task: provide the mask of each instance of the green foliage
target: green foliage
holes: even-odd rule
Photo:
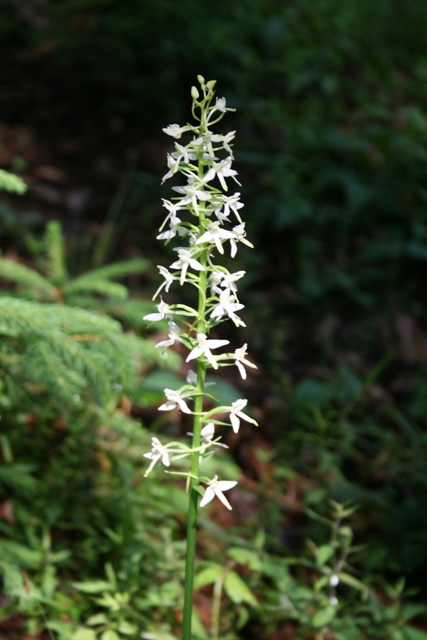
[[[17,176],[14,175],[1,169],[0,170],[0,188],[9,192],[20,194],[25,193],[27,187],[23,180]]]
[[[179,357],[163,358],[153,341],[130,330],[132,314],[137,314],[135,305],[127,311],[128,290],[111,279],[144,272],[148,263],[144,259],[113,264],[73,280],[68,277],[61,228],[52,222],[47,229],[42,262],[46,275],[5,258],[0,258],[0,273],[3,280],[13,283],[14,289],[0,295],[0,353],[2,425],[0,464],[0,502],[7,515],[0,522],[0,570],[8,600],[1,601],[0,618],[7,620],[8,614],[17,610],[25,612],[28,618],[50,627],[63,639],[84,633],[78,623],[85,615],[89,604],[76,597],[70,581],[75,572],[88,579],[102,567],[107,556],[129,577],[139,554],[147,553],[152,560],[151,572],[162,549],[152,543],[155,518],[147,527],[142,514],[153,513],[154,495],[145,489],[133,495],[132,485],[136,480],[149,440],[138,418],[138,402],[146,403],[141,378],[153,366],[177,368]],[[61,626],[55,612],[65,607],[69,610],[72,622]],[[132,624],[120,619],[117,633],[128,633]],[[127,332],[118,318],[126,315]],[[143,324],[140,317],[134,326],[138,330]],[[115,626],[108,625],[104,630],[114,632]]]

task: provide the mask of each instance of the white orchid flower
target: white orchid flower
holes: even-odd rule
[[[180,341],[180,327],[174,322],[172,321],[168,323],[169,331],[167,340],[164,340],[156,344],[156,348],[160,347],[165,348],[172,346],[178,341]]]
[[[177,248],[178,256],[179,259],[172,264],[170,268],[173,269],[181,269],[180,283],[182,286],[185,280],[188,268],[190,267],[198,271],[204,271],[205,267],[193,257],[191,251],[187,249],[183,248]]]
[[[157,265],[160,274],[164,277],[164,281],[159,287],[153,297],[153,301],[164,287],[165,291],[165,292],[169,292],[169,288],[172,283],[176,278],[169,273],[168,269],[160,265]]]
[[[233,228],[233,232],[234,238],[230,240],[231,250],[231,257],[235,257],[237,251],[237,247],[236,243],[241,242],[245,244],[252,249],[255,246],[246,239],[245,224],[243,223]]]
[[[157,239],[168,240],[172,239],[177,233],[181,236],[186,233],[185,227],[181,226],[180,227],[181,219],[174,214],[170,216],[169,226],[169,230],[163,232],[157,235]]]
[[[213,423],[208,423],[203,427],[201,431],[201,435],[202,439],[211,444],[217,446],[224,448],[229,448],[226,444],[218,442],[213,442],[213,441],[215,434],[215,427]]]
[[[215,172],[219,180],[224,191],[228,191],[228,187],[225,181],[225,177],[233,177],[237,175],[237,171],[231,169],[232,159],[233,158],[229,157],[219,163],[215,164],[214,167]]]
[[[180,410],[184,413],[190,414],[192,413],[185,401],[180,395],[177,391],[165,388],[164,392],[167,399],[167,402],[161,405],[158,409],[160,411],[168,411],[174,409],[178,406]]]
[[[247,374],[244,365],[257,369],[256,365],[252,363],[246,359],[247,351],[247,342],[242,347],[235,350],[235,363],[238,369],[243,380],[246,380]]]
[[[233,196],[223,196],[222,198],[224,205],[224,215],[228,217],[230,210],[234,213],[236,217],[240,224],[242,224],[242,221],[238,212],[238,209],[242,208],[245,205],[239,201],[240,197],[240,192],[236,192]]]
[[[173,187],[173,190],[184,195],[185,197],[181,199],[180,203],[184,206],[190,203],[193,205],[194,211],[196,215],[199,215],[198,201],[209,201],[212,197],[212,193],[204,191],[199,187],[202,187],[201,181],[198,181],[193,184],[188,184],[185,186],[179,186]],[[210,176],[211,172],[205,175],[205,180],[209,177],[213,180],[214,174]]]
[[[207,339],[206,335],[198,332],[197,337],[197,346],[193,348],[187,357],[186,361],[188,362],[201,356],[204,355],[213,368],[217,370],[218,365],[212,353],[211,354],[211,349],[216,349],[227,344],[229,344],[229,340],[223,340]]]
[[[171,307],[167,304],[163,302],[162,298],[160,298],[161,302],[157,306],[158,312],[149,314],[143,317],[144,320],[151,322],[159,321],[168,318],[172,318],[172,312],[170,311]]]
[[[224,254],[224,251],[221,240],[224,239],[232,239],[235,237],[233,232],[223,229],[220,224],[220,221],[214,221],[209,224],[208,230],[204,233],[197,239],[196,244],[206,243],[207,242],[214,242],[220,254]]]
[[[144,476],[148,476],[148,475],[159,460],[161,460],[163,465],[169,468],[170,464],[169,454],[167,449],[156,437],[152,437],[151,441],[152,447],[152,451],[148,453],[144,454],[144,456],[152,461],[145,473]]]
[[[232,403],[231,407],[230,416],[230,421],[234,432],[238,433],[240,426],[240,419],[244,420],[253,424],[257,425],[256,421],[245,414],[241,411],[246,407],[248,401],[245,399],[238,399]]]
[[[220,292],[219,299],[219,303],[216,305],[211,313],[211,318],[220,318],[226,315],[233,321],[236,326],[246,326],[244,322],[234,313],[244,308],[244,305],[237,302],[235,296],[230,289],[225,289]]]
[[[174,138],[179,139],[180,139],[183,133],[190,130],[192,128],[189,126],[181,126],[177,124],[172,124],[162,129],[166,134]]]
[[[167,165],[169,169],[169,171],[163,176],[162,180],[162,184],[174,175],[175,175],[178,170],[179,166],[179,161],[175,158],[174,158],[173,154],[167,154]]]
[[[215,475],[213,479],[209,482],[205,490],[205,492],[200,503],[200,507],[203,507],[207,504],[212,501],[215,496],[222,502],[227,509],[231,510],[232,508],[225,496],[224,497],[223,492],[231,489],[237,485],[237,481],[219,481],[217,476]]]

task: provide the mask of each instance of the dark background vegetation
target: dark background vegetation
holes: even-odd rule
[[[419,0],[245,0],[206,2],[198,0],[117,1],[113,0],[8,0],[1,5],[0,36],[1,46],[0,167],[21,174],[30,188],[25,198],[2,197],[0,239],[3,253],[31,262],[33,246],[48,220],[59,219],[65,231],[71,268],[75,273],[122,258],[145,257],[154,265],[142,281],[134,282],[137,295],[149,299],[157,284],[155,265],[167,256],[154,240],[162,215],[160,201],[169,191],[160,185],[170,144],[160,129],[173,122],[184,123],[190,118],[190,88],[198,75],[217,80],[218,94],[238,110],[225,118],[224,127],[237,130],[235,150],[248,233],[257,249],[240,253],[238,267],[248,271],[241,297],[246,306],[244,339],[259,368],[246,384],[231,376],[227,380],[245,392],[260,422],[259,439],[271,453],[277,476],[275,490],[287,495],[291,490],[324,510],[328,498],[356,501],[361,507],[353,522],[358,541],[366,545],[363,572],[392,581],[401,575],[425,599],[427,558],[426,464],[427,362],[426,304],[427,218],[427,5]],[[272,515],[271,535],[295,551],[315,525],[282,509]],[[253,450],[260,444],[248,437],[233,453],[247,477],[259,480],[259,468],[253,469]]]

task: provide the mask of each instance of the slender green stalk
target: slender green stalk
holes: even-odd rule
[[[191,640],[192,617],[193,605],[194,576],[197,530],[197,518],[199,498],[199,494],[196,488],[198,484],[200,457],[199,451],[195,451],[191,454],[190,463],[189,502],[188,512],[184,588],[183,626],[182,631],[182,640]],[[206,371],[206,366],[202,358],[197,359],[197,394],[195,398],[194,408],[193,435],[192,448],[196,449],[200,447],[203,418],[202,413]],[[207,284],[206,271],[202,271],[199,286],[197,332],[205,333],[206,324],[205,320],[206,288]],[[207,254],[203,253],[200,260],[201,264],[205,267],[207,260]]]
[[[230,567],[225,567],[223,571],[217,580],[214,585],[213,596],[211,623],[211,640],[219,640],[220,628],[221,601],[224,584],[229,568]]]
[[[197,518],[199,498],[199,494],[196,489],[198,482],[197,478],[199,470],[199,453],[197,452],[191,455],[188,517],[187,528],[186,558],[185,567],[184,592],[183,627],[182,640],[191,640],[194,574],[197,530]],[[195,400],[195,410],[196,414],[200,414],[202,410],[205,373],[205,364],[199,360],[197,364],[198,394]],[[202,427],[202,415],[196,415],[194,421],[193,449],[200,446],[200,434]]]

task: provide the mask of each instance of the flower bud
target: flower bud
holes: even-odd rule
[[[203,76],[199,74],[197,77],[197,78],[199,82],[202,86],[205,84],[205,80]]]
[[[193,99],[193,100],[197,100],[199,97],[199,93],[198,89],[194,86],[192,86],[191,91],[191,95]]]
[[[216,80],[212,80],[208,82],[206,86],[207,86],[208,90],[211,91],[213,90],[216,84]]]

